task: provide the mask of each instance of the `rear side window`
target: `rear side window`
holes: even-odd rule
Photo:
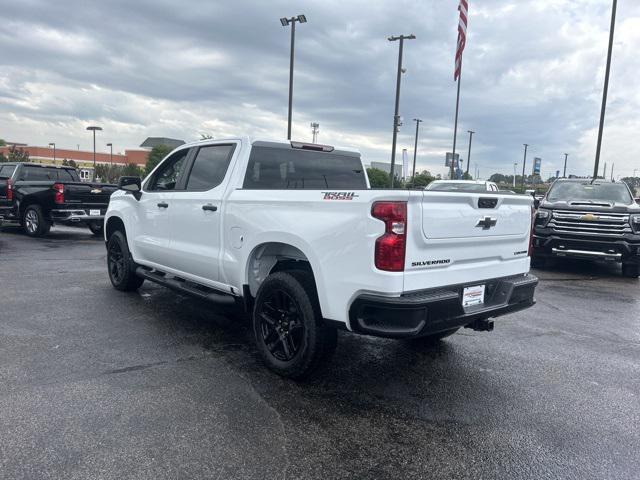
[[[4,180],[11,178],[15,170],[15,166],[13,165],[6,165],[4,166],[0,166],[0,179],[6,179]]]
[[[21,174],[22,180],[35,181],[47,181],[54,180],[52,181],[58,180],[57,169],[44,167],[26,166]]]
[[[221,183],[227,171],[234,149],[234,145],[214,145],[199,148],[192,168],[187,181],[186,188],[187,191],[203,191],[211,189],[215,187]]]
[[[257,146],[252,149],[244,182],[243,189],[298,189],[311,190],[334,189],[366,189],[366,183],[365,174],[359,157],[334,153],[285,148]]]
[[[64,169],[59,169],[58,172],[58,180],[68,182],[72,182],[79,181],[74,176],[71,171]]]

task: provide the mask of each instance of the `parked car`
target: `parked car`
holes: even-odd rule
[[[499,189],[496,183],[487,181],[471,180],[434,180],[425,187],[426,190],[433,191],[465,192],[498,192]]]
[[[179,147],[163,160],[142,183],[138,177],[123,177],[108,207],[105,232],[108,275],[116,290],[136,290],[146,279],[187,294],[222,304],[241,303],[251,315],[254,337],[265,364],[280,375],[300,379],[311,372],[336,349],[336,328],[360,334],[394,338],[418,338],[425,342],[450,335],[463,326],[483,331],[493,329],[492,318],[533,306],[537,278],[528,274],[531,221],[531,198],[485,192],[458,193],[416,190],[371,190],[360,155],[356,150],[293,142],[273,142],[236,138],[217,141],[208,140]]]
[[[116,185],[81,182],[75,169],[68,167],[55,166],[32,163],[2,163],[0,167],[0,216],[3,221],[13,221],[21,224],[28,236],[41,236],[47,234],[53,223],[70,224],[85,224],[96,235],[102,235],[104,219],[110,195],[118,189]]]
[[[625,276],[634,278],[640,276],[640,206],[635,201],[628,186],[622,182],[613,182],[601,179],[594,180],[584,179],[559,179],[554,182],[549,191],[542,201],[536,201],[538,208],[535,221],[533,263],[537,266],[544,266],[546,260],[552,257],[568,257],[618,262],[622,264],[622,271]]]

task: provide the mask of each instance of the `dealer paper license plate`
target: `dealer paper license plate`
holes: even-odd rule
[[[478,285],[476,286],[467,287],[463,289],[462,304],[463,307],[466,307],[483,304],[484,303],[485,285]]]

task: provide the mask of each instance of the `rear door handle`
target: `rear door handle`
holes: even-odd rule
[[[168,208],[169,204],[165,202],[161,202],[156,205],[160,208]]]
[[[211,204],[204,204],[206,205],[202,205],[202,209],[206,211],[213,211],[213,212],[217,211],[217,206],[215,206]]]

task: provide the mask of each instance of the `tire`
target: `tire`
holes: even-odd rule
[[[46,235],[49,231],[51,227],[51,224],[45,217],[40,206],[34,204],[26,207],[22,217],[22,225],[25,232],[28,236],[35,237],[40,237]]]
[[[88,222],[88,227],[94,236],[102,236],[104,231],[104,221],[90,221],[92,222]]]
[[[280,376],[298,380],[305,378],[315,371],[323,362],[329,359],[335,350],[337,343],[337,330],[325,324],[322,318],[312,274],[305,271],[281,271],[268,276],[259,288],[255,301],[252,318],[253,329],[257,347],[266,366]]]
[[[115,289],[122,291],[133,291],[138,289],[143,284],[144,279],[135,274],[136,265],[132,260],[125,235],[121,231],[117,231],[112,234],[107,243],[107,264],[110,281]]]
[[[640,275],[640,265],[636,264],[623,263],[622,266],[622,273],[624,277],[631,278],[638,278]]]

